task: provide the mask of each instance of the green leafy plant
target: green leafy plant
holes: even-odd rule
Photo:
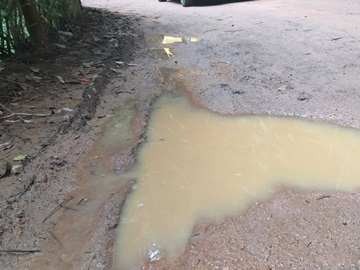
[[[19,51],[26,49],[32,44],[37,43],[42,43],[46,42],[46,35],[62,28],[67,24],[72,23],[79,15],[81,11],[81,4],[80,0],[64,0],[60,1],[56,0],[0,0],[0,21],[1,25],[0,30],[0,59],[8,57]]]

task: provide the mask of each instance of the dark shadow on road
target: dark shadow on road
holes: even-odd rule
[[[212,6],[228,4],[232,3],[241,2],[257,1],[259,0],[193,0],[193,2],[191,6]],[[178,4],[180,4],[178,0],[172,0],[171,2]]]

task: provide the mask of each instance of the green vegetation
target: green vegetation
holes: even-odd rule
[[[72,24],[81,12],[81,0],[0,0],[0,59],[8,57],[19,51],[24,50],[34,45],[46,45],[47,37],[51,32],[62,29],[67,25]]]

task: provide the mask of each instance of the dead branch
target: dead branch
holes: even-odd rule
[[[34,253],[43,252],[39,249],[31,250],[23,250],[13,249],[9,249],[7,250],[0,250],[0,253]]]

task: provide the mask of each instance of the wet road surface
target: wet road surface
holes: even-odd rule
[[[154,61],[156,68],[164,67],[182,73],[189,90],[201,104],[221,113],[269,113],[283,115],[296,115],[325,119],[359,127],[358,114],[358,90],[359,40],[357,39],[360,16],[356,11],[360,9],[360,3],[353,1],[294,1],[268,0],[246,1],[211,1],[208,6],[206,1],[198,1],[196,6],[184,8],[175,0],[161,3],[154,1],[129,0],[119,1],[111,0],[102,2],[87,0],[83,4],[109,9],[141,18],[138,25],[143,31],[150,50],[169,48],[172,54],[168,61]],[[189,40],[193,36],[199,41],[194,43],[155,44],[145,36],[165,35],[182,37]]]

